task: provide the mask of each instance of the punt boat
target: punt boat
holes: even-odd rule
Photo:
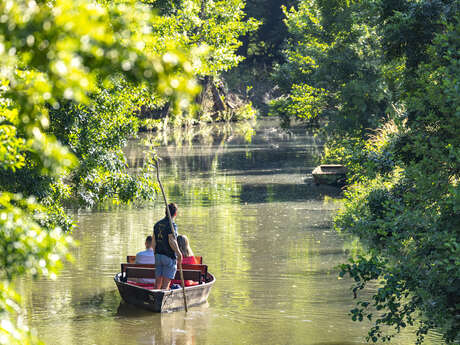
[[[121,264],[121,272],[116,274],[114,278],[115,283],[122,298],[125,302],[154,312],[169,312],[184,309],[184,304],[182,288],[167,290],[155,290],[153,284],[144,283],[140,283],[138,279],[151,279],[155,277],[155,265],[147,264],[138,264],[130,263],[133,257],[128,257],[128,263]],[[211,289],[215,282],[215,278],[211,273],[207,272],[207,266],[202,264],[196,265],[182,264],[184,280],[191,280],[197,282],[197,285],[189,286],[185,286],[185,291],[188,307],[199,305],[206,302]],[[179,270],[176,274],[175,279],[179,279]]]
[[[312,172],[315,184],[321,184],[336,185],[340,186],[345,184],[346,180],[346,172],[347,170],[345,166],[338,164],[322,164],[324,165],[317,166]]]

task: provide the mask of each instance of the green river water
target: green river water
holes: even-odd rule
[[[189,313],[181,312],[155,314],[122,304],[113,279],[126,255],[133,255],[142,249],[145,237],[151,233],[153,224],[163,216],[162,203],[143,204],[108,208],[104,210],[74,212],[78,226],[73,235],[81,244],[72,251],[76,262],[66,265],[57,280],[20,281],[19,290],[23,297],[25,323],[33,327],[44,342],[55,345],[128,344],[278,344],[339,345],[364,344],[368,324],[351,321],[348,315],[353,303],[349,280],[339,280],[336,266],[345,261],[352,244],[350,240],[339,236],[332,228],[332,216],[339,205],[340,193],[336,188],[315,186],[307,174],[314,166],[314,156],[322,150],[317,140],[306,129],[298,126],[284,133],[276,122],[262,121],[255,128],[255,134],[240,125],[215,127],[213,136],[210,128],[197,128],[193,132],[169,133],[170,141],[164,139],[157,150],[162,159],[162,174],[168,198],[179,205],[177,221],[179,232],[188,235],[195,254],[202,256],[217,280],[206,305],[191,308]],[[127,149],[132,167],[141,164],[145,148],[136,140]],[[397,345],[414,344],[414,336],[405,331],[390,344]],[[426,344],[442,344],[437,335],[430,335]]]

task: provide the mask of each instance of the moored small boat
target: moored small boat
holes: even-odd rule
[[[138,264],[122,264],[122,272],[115,275],[114,280],[119,291],[120,295],[125,302],[154,312],[165,312],[176,311],[184,308],[184,301],[182,288],[167,290],[154,290],[153,285],[138,283],[133,280],[140,278],[150,278],[154,277],[155,271],[154,265]],[[198,281],[198,285],[188,286],[185,287],[185,291],[188,307],[195,306],[206,302],[212,287],[215,282],[215,278],[212,274],[208,273],[206,265],[183,265],[184,278]]]
[[[313,177],[316,184],[340,185],[345,184],[346,178],[346,167],[340,164],[322,164],[324,165],[317,166],[312,172]]]

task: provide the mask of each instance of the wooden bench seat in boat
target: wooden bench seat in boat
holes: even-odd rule
[[[182,269],[185,270],[198,270],[202,273],[202,278],[205,279],[207,275],[208,270],[208,266],[206,265],[185,264],[182,264]],[[126,263],[122,263],[121,266],[121,272],[122,274],[126,273],[126,269],[129,268],[133,267],[146,268],[155,268],[155,264],[142,264]]]
[[[208,269],[207,265],[201,265],[183,264],[182,267],[184,274],[184,280],[191,280],[199,282],[199,283],[206,282],[206,278],[208,273]],[[147,269],[151,270],[153,272],[144,272],[144,274],[150,275],[146,277],[132,277],[135,278],[155,278],[155,264],[139,264],[121,263],[121,274],[123,279],[127,280],[127,270],[132,268]],[[200,276],[198,279],[192,273],[192,278],[187,278],[185,271],[198,271]],[[180,280],[180,274],[178,270],[174,279]],[[142,274],[143,270],[138,273],[134,273],[134,271],[130,274]]]
[[[126,279],[135,278],[142,278],[155,279],[155,268],[137,267],[126,267]],[[196,281],[199,283],[203,282],[201,270],[193,270],[183,269],[184,280],[189,280]],[[178,271],[175,276],[175,280],[176,279],[180,280],[180,272]]]
[[[133,265],[136,261],[136,256],[127,256],[127,263],[132,263]],[[201,264],[203,263],[202,258],[202,256],[194,256],[197,263]]]

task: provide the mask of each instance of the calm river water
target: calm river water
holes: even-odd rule
[[[180,312],[158,315],[124,305],[121,301],[112,278],[126,257],[142,249],[145,237],[150,234],[154,223],[163,216],[162,203],[145,204],[110,208],[103,211],[80,211],[74,215],[79,225],[73,236],[81,243],[74,251],[75,263],[66,265],[57,280],[22,281],[19,285],[25,309],[24,319],[47,344],[65,345],[78,344],[178,344],[305,344],[340,345],[363,344],[368,324],[352,322],[347,314],[353,305],[350,281],[338,279],[336,266],[345,261],[352,244],[332,230],[332,217],[340,196],[336,188],[317,188],[306,175],[314,166],[313,156],[321,150],[317,140],[301,127],[294,127],[288,133],[279,130],[276,122],[261,121],[255,128],[255,134],[242,125],[216,127],[214,136],[209,136],[210,128],[194,128],[193,132],[171,133],[172,141],[163,140],[158,152],[163,158],[162,175],[169,199],[179,203],[178,222],[179,232],[188,235],[196,255],[201,255],[217,280],[206,305],[192,308],[188,313]],[[138,142],[132,142],[128,149],[131,166],[142,163],[144,147]],[[391,344],[414,344],[414,338],[408,332],[397,337]],[[427,344],[442,344],[435,335],[428,339]]]

